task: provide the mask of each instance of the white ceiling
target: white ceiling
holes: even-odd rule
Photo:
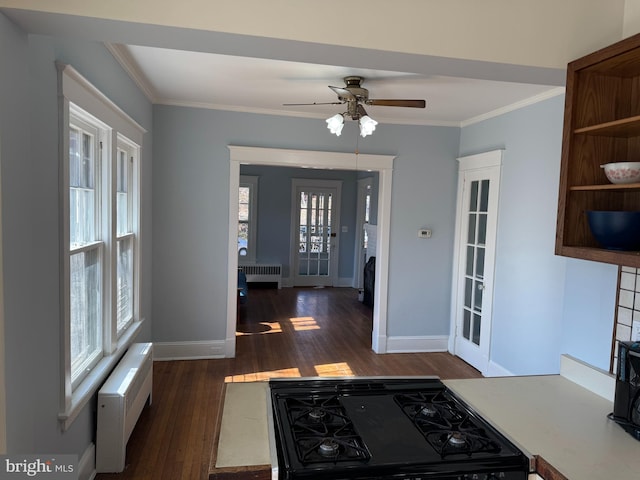
[[[153,103],[323,119],[346,110],[340,105],[283,106],[287,103],[333,102],[338,98],[328,86],[344,86],[344,76],[358,75],[366,78],[363,84],[372,99],[426,99],[426,109],[374,106],[366,107],[369,115],[381,123],[424,125],[462,126],[563,92],[564,69],[500,63],[380,50],[219,32],[14,9],[2,9],[11,18],[27,32],[81,41],[103,42]]]
[[[363,86],[368,89],[370,98],[387,99],[425,99],[426,109],[373,106],[366,107],[370,116],[382,123],[459,126],[537,101],[562,92],[562,88],[557,86],[487,80],[356,68],[212,53],[118,44],[110,44],[109,49],[154,103],[311,118],[325,118],[345,110],[341,105],[283,106],[287,103],[337,102],[336,95],[327,86],[344,86],[343,77],[356,74],[365,78]]]

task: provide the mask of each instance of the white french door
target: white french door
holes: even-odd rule
[[[335,286],[338,282],[338,241],[340,202],[341,182],[330,180],[312,180],[292,179],[292,210],[293,214],[292,225],[292,278],[294,286]]]
[[[460,158],[458,193],[458,205],[456,223],[456,253],[454,261],[453,312],[453,352],[485,375],[489,372],[495,255],[496,249],[498,202],[500,181],[502,151],[495,151],[482,154]]]

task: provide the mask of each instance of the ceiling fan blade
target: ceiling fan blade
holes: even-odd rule
[[[312,103],[286,103],[281,105],[286,106],[301,106],[320,105],[341,105],[344,103],[342,102],[314,102]]]
[[[425,100],[411,100],[377,99],[370,99],[366,101],[366,105],[383,106],[407,107],[416,108],[425,108],[426,104]]]
[[[345,101],[350,100],[354,100],[357,98],[348,89],[340,87],[329,86],[329,88],[335,92],[338,96],[340,99],[344,99]]]

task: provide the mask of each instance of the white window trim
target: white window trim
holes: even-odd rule
[[[117,236],[117,225],[114,222],[114,237],[116,240],[122,240],[133,237],[134,241],[133,287],[134,291],[133,318],[133,323],[140,318],[140,275],[141,267],[139,234],[140,230],[140,207],[141,203],[140,192],[141,179],[140,172],[140,159],[141,143],[137,144],[128,138],[118,133],[116,135],[117,146],[125,150],[134,158],[134,162],[132,174],[133,178],[129,179],[132,195],[133,195],[130,212],[132,227],[132,232]],[[114,322],[111,334],[114,341],[118,338],[117,325],[117,321]],[[114,275],[114,301],[117,294]],[[117,259],[118,258],[114,258],[114,263],[113,267],[115,272]],[[117,350],[117,343],[113,343],[111,348]],[[119,335],[121,336],[125,335],[126,329]],[[114,176],[116,171],[116,166],[114,161]]]
[[[82,76],[71,66],[56,61],[58,73],[59,123],[60,144],[59,153],[61,169],[60,180],[61,184],[59,201],[60,207],[61,265],[62,270],[61,277],[61,383],[59,420],[63,431],[68,429],[90,399],[98,389],[121,356],[139,333],[143,321],[139,312],[141,243],[140,218],[134,218],[134,230],[137,234],[137,241],[135,245],[135,286],[134,321],[117,340],[112,331],[117,327],[110,322],[104,329],[103,342],[104,356],[79,384],[74,390],[71,385],[70,366],[69,275],[68,257],[70,252],[69,241],[69,222],[68,169],[70,102],[98,119],[112,131],[108,153],[117,152],[117,142],[123,136],[138,147],[143,144],[144,129]],[[138,155],[135,171],[137,185],[134,211],[139,212],[140,206],[140,149]],[[114,161],[110,161],[109,179],[114,178],[116,165]],[[115,224],[109,218],[111,231],[110,238],[115,239]],[[115,258],[105,258],[105,262],[110,262],[112,270],[115,266]],[[115,196],[107,210],[114,212]],[[108,295],[114,295],[113,288],[107,287]]]
[[[249,227],[249,235],[247,247],[248,255],[246,256],[238,256],[238,260],[240,264],[255,263],[256,261],[257,233],[257,214],[258,204],[257,200],[258,194],[258,176],[240,175],[239,187],[248,186],[250,189],[249,212],[249,219],[248,223]]]

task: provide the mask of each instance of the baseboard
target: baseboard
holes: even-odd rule
[[[78,480],[92,480],[95,478],[96,474],[95,466],[96,462],[96,448],[94,443],[90,443],[80,459],[78,465]]]
[[[486,371],[484,377],[500,377],[515,376],[515,374],[493,361],[490,360],[487,373]]]
[[[614,401],[616,379],[612,374],[566,354],[561,355],[560,375],[604,398],[610,401]]]
[[[214,359],[225,358],[226,344],[225,340],[214,340],[210,341],[171,342],[154,342],[154,361],[183,360],[210,359]]]
[[[448,335],[444,335],[442,336],[433,336],[391,337],[387,337],[386,344],[386,353],[407,353],[430,352],[445,352],[448,348]]]

